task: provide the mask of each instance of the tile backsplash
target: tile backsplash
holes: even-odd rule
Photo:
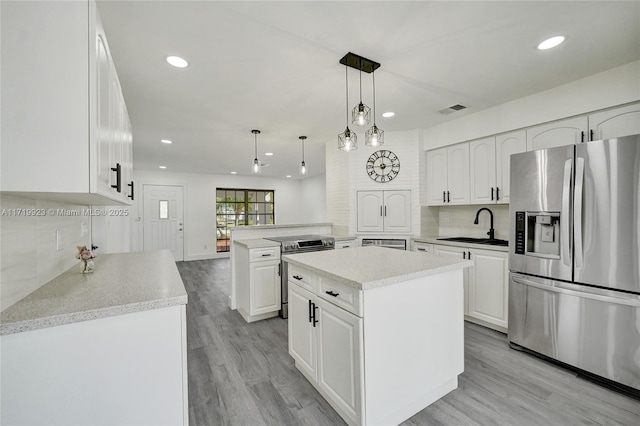
[[[493,212],[494,220],[495,238],[509,240],[509,205],[466,205],[463,206],[422,207],[422,236],[435,236],[450,237],[461,236],[477,238],[488,238],[487,233],[490,227],[490,215],[485,211],[481,212],[479,218],[479,224],[475,226],[474,221],[476,213],[481,207],[487,207]]]
[[[90,217],[82,214],[89,206],[80,206],[50,201],[38,200],[6,195],[0,195],[0,237],[0,310],[4,310],[65,271],[79,263],[75,256],[77,252],[76,245],[90,245]],[[57,231],[61,237],[60,251],[57,248]],[[35,212],[40,216],[33,216]]]

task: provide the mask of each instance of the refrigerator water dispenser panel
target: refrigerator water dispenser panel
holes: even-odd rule
[[[516,242],[515,253],[538,257],[559,259],[561,246],[560,243],[560,212],[516,212]]]

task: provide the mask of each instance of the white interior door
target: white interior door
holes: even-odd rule
[[[184,247],[183,236],[184,232],[183,209],[183,187],[166,185],[143,185],[143,247],[144,251],[149,251],[163,249],[170,249],[176,261],[182,261],[184,257]]]

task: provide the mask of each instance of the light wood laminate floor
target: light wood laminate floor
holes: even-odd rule
[[[227,303],[230,287],[230,263],[228,259],[178,262],[178,267],[188,292],[187,319],[188,347],[189,413],[190,425],[344,425],[343,421],[295,367],[287,348],[287,321],[277,318],[247,324],[237,312],[229,309]],[[459,378],[459,388],[405,421],[406,425],[640,425],[640,400],[612,391],[578,376],[573,372],[529,355],[509,348],[505,335],[470,323],[465,323],[465,371]]]

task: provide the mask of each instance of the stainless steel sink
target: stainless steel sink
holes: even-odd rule
[[[502,246],[508,246],[508,240],[492,239],[481,238],[459,237],[449,237],[447,238],[438,238],[438,240],[445,241],[460,242],[467,243],[480,244]]]

